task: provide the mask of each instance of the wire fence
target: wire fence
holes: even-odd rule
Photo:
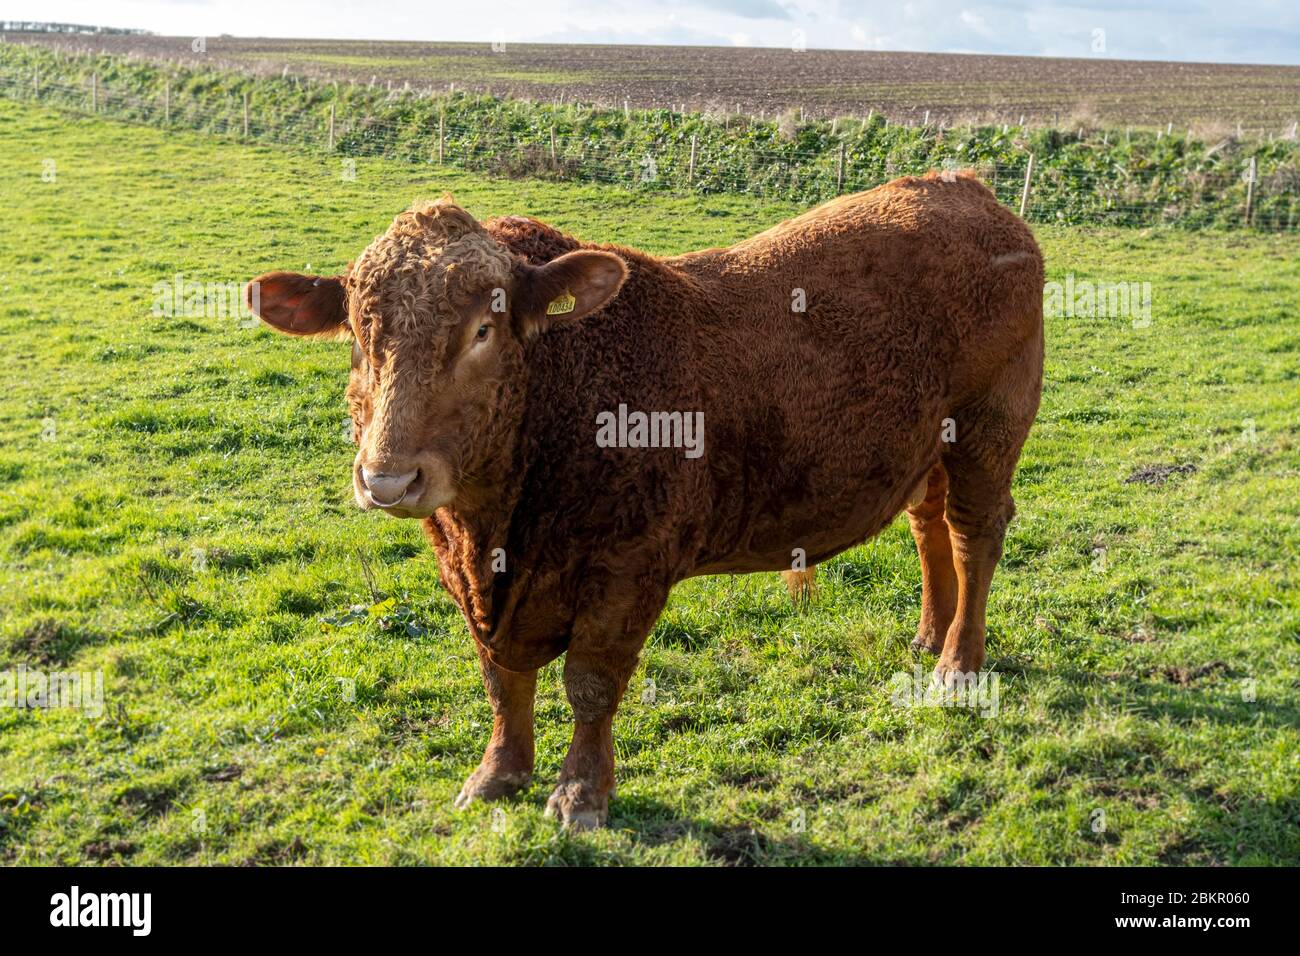
[[[187,129],[239,140],[325,150],[342,158],[377,157],[477,171],[497,176],[549,178],[676,193],[737,193],[783,199],[819,200],[876,186],[897,176],[923,173],[935,167],[932,156],[917,161],[870,158],[852,141],[840,141],[838,149],[805,149],[792,144],[778,150],[747,142],[743,148],[723,137],[701,139],[668,119],[666,131],[644,150],[616,136],[601,136],[543,125],[449,122],[445,107],[416,111],[395,105],[390,114],[352,112],[342,100],[325,105],[250,95],[211,94],[166,86],[161,92],[126,84],[112,86],[95,76],[86,84],[42,78],[39,71],[0,70],[0,96],[165,129]],[[1123,165],[1106,156],[1087,164],[1037,163],[1027,151],[1012,161],[943,162],[947,167],[972,166],[1000,200],[1032,221],[1122,225],[1229,225],[1276,231],[1300,229],[1300,178],[1293,162],[1279,164],[1264,176],[1253,159],[1180,169],[1138,162]]]

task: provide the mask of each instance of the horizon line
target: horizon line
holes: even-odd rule
[[[811,52],[949,57],[986,57],[993,58],[1125,63],[1151,63],[1185,65],[1300,69],[1300,63],[1261,63],[1232,60],[1174,60],[1149,57],[1118,57],[1106,55],[1075,56],[1034,53],[998,53],[963,50],[936,51],[930,50],[842,48],[810,45],[804,50],[796,50],[788,46],[757,43],[738,44],[646,42],[633,43],[625,42],[510,40],[397,39],[354,36],[350,37],[223,33],[215,34],[171,34],[148,31],[141,28],[94,25],[100,29],[118,31],[111,33],[78,33],[49,30],[3,30],[0,34],[77,37],[116,36],[145,36],[163,39],[192,40],[200,35],[208,39],[311,41],[350,43],[431,44],[474,46],[491,46],[495,43],[503,43],[507,46],[562,47],[665,48],[683,48],[709,50],[760,50],[799,53]],[[57,22],[53,21],[7,21],[12,22]]]

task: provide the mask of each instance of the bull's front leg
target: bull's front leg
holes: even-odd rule
[[[454,805],[463,809],[476,799],[491,800],[509,796],[530,784],[534,767],[534,704],[536,688],[536,671],[511,672],[494,664],[480,645],[478,651],[485,688],[494,713],[494,724],[491,739],[479,766],[466,781]]]
[[[577,624],[565,658],[564,681],[575,723],[571,744],[561,770],[558,785],[548,801],[545,815],[560,819],[566,828],[591,829],[604,825],[615,788],[613,718],[638,662],[640,651],[666,601],[667,587],[660,593],[647,589],[623,601],[610,600]],[[624,617],[611,613],[611,607],[631,607]]]
[[[634,653],[613,659],[594,657],[571,649],[566,656],[564,678],[567,696],[574,715],[574,728],[571,744],[560,773],[559,783],[547,803],[546,816],[561,819],[565,827],[584,830],[604,825],[615,786],[612,724],[615,712],[637,663],[638,655]]]

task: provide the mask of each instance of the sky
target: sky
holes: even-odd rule
[[[161,34],[198,37],[215,35],[506,42],[571,42],[791,47],[981,53],[1300,65],[1300,0],[1080,0],[1066,4],[1028,0],[894,0],[491,0],[179,0],[7,0],[0,19],[53,21],[142,28]]]

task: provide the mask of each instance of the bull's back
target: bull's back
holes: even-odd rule
[[[945,337],[963,343],[975,337],[985,338],[1004,322],[1012,324],[1041,304],[1042,256],[1029,228],[972,175],[933,175],[900,179],[869,191],[838,198],[724,250],[680,257],[677,262],[731,302],[746,302],[754,308],[741,312],[728,307],[726,319],[794,344],[809,336],[837,335],[841,347],[851,341],[868,343],[880,335]],[[850,302],[858,304],[850,321],[838,324],[838,307]]]
[[[936,456],[943,419],[1041,323],[1042,258],[1027,227],[976,181],[963,175],[948,183],[939,177],[901,180],[871,192],[842,197],[732,247],[672,260],[711,292],[715,308],[698,330],[719,531],[702,570],[765,570],[790,566],[792,548],[801,547],[811,561],[830,556],[874,534],[894,517]]]

